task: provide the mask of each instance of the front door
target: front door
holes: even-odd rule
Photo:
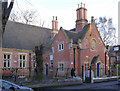
[[[48,76],[48,64],[46,64],[46,76]]]
[[[97,63],[97,75],[99,78],[99,63]]]

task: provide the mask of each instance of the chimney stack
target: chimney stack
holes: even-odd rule
[[[78,31],[82,30],[83,27],[87,24],[88,24],[87,15],[87,9],[85,8],[85,4],[83,5],[82,1],[81,3],[81,7],[79,7],[80,5],[78,3],[78,9],[75,11],[77,11],[77,15],[76,26],[76,31]]]
[[[58,35],[58,25],[57,16],[55,16],[57,17],[53,16],[52,25],[51,38],[53,38],[57,33]]]

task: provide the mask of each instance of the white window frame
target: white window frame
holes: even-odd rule
[[[3,68],[9,68],[11,67],[12,54],[10,53],[3,53]],[[6,67],[4,67],[4,65],[5,59],[6,61]],[[8,66],[8,61],[9,59],[9,67]],[[4,55],[6,55],[6,59],[4,57]],[[8,60],[8,54],[10,57]]]
[[[72,43],[69,43],[69,49],[73,48],[72,47]]]
[[[85,64],[85,71],[89,70],[88,69],[88,62],[83,63]]]
[[[63,42],[59,42],[58,45],[58,51],[63,51],[64,49],[64,40]]]
[[[53,71],[53,55],[50,55],[50,71]]]
[[[26,68],[27,58],[27,53],[19,53],[19,68],[23,68]],[[22,66],[20,67],[20,60],[21,62],[20,56],[22,56]],[[23,67],[23,62],[25,61],[25,66],[26,67]],[[24,55],[25,57],[25,59],[24,61],[23,57]]]
[[[36,57],[37,56],[33,55],[33,68],[36,68]]]
[[[64,62],[58,62],[58,72],[64,72]],[[63,65],[63,67],[59,67],[61,66],[62,63]]]
[[[52,47],[52,51],[54,54],[54,47]]]

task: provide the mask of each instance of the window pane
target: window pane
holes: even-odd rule
[[[59,43],[59,50],[61,50],[61,45]]]
[[[20,59],[22,59],[22,55],[20,55]]]
[[[23,60],[25,60],[25,55],[23,55]]]
[[[10,55],[7,55],[7,59],[10,59]]]
[[[20,69],[22,66],[22,61],[20,59]]]
[[[64,44],[62,44],[62,49],[64,49]]]
[[[25,67],[25,61],[23,61],[23,67]]]
[[[6,55],[4,53],[4,59],[6,59]]]
[[[64,71],[64,64],[63,63],[59,63],[58,67],[59,69],[59,71]]]
[[[64,70],[63,63],[61,66],[61,70],[63,71]]]
[[[6,67],[6,61],[4,59],[4,67]]]
[[[10,61],[8,59],[8,67],[10,67]]]

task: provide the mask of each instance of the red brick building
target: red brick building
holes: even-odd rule
[[[44,69],[44,73],[47,75],[52,74],[53,76],[57,75],[67,76],[65,75],[70,75],[72,67],[73,68],[75,68],[76,75],[77,75],[81,76],[82,72],[82,65],[85,73],[88,69],[88,64],[89,46],[90,28],[90,24],[88,23],[87,16],[87,10],[85,7],[85,3],[82,7],[82,3],[80,8],[78,5],[78,9],[75,11],[77,12],[76,27],[70,30],[66,30],[62,28],[58,31],[58,24],[57,17],[53,17],[52,25],[52,29],[51,29],[29,25],[24,24],[15,22],[8,21],[6,28],[6,30],[3,36],[3,48],[0,53],[0,58],[1,62],[0,67],[2,70],[2,74],[6,75],[11,73],[11,68],[15,69],[14,70],[15,75],[16,74],[16,68],[18,68],[17,73],[19,75],[33,75],[34,71],[35,61],[35,57],[34,59],[35,54],[34,52],[35,46],[39,46],[44,43],[44,56],[43,54],[44,62],[43,61]],[[105,54],[106,50],[105,46],[101,38],[95,23],[94,18],[94,17],[91,18],[92,32],[91,38],[90,59],[90,63],[95,77],[97,76],[101,76],[105,75],[105,69],[107,70],[108,68],[107,63],[108,65],[107,59]]]
[[[36,46],[40,46],[42,43],[44,46],[44,64],[43,62],[44,68],[44,73],[47,74],[49,73],[45,70],[48,69],[49,72],[49,69],[45,67],[48,67],[49,65],[50,60],[51,44],[51,29],[39,27],[38,26],[28,25],[16,22],[8,21],[7,26],[6,24],[6,29],[3,36],[2,46],[2,50],[0,50],[0,73],[4,76],[12,76],[13,74],[16,75],[16,74],[21,76],[22,75],[26,76],[27,75],[33,75],[34,73],[35,65],[36,67],[35,52],[34,54],[35,48]]]
[[[88,23],[87,16],[87,10],[84,3],[83,7],[81,2],[81,6],[80,8],[78,4],[78,9],[76,10],[77,14],[76,26],[75,28],[70,30],[66,30],[62,28],[60,28],[60,29],[53,44],[53,50],[54,48],[53,57],[53,70],[54,74],[66,76],[64,75],[70,75],[72,67],[73,68],[75,68],[75,71],[76,75],[82,75],[82,64],[84,67],[84,73],[87,69],[88,71],[88,64],[89,46],[90,28],[90,24]],[[93,72],[94,72],[94,77],[99,76],[97,77],[105,75],[105,52],[106,48],[101,38],[95,23],[94,18],[95,17],[91,17],[91,19],[92,33],[90,43],[91,41],[90,56],[90,63],[92,67]]]

